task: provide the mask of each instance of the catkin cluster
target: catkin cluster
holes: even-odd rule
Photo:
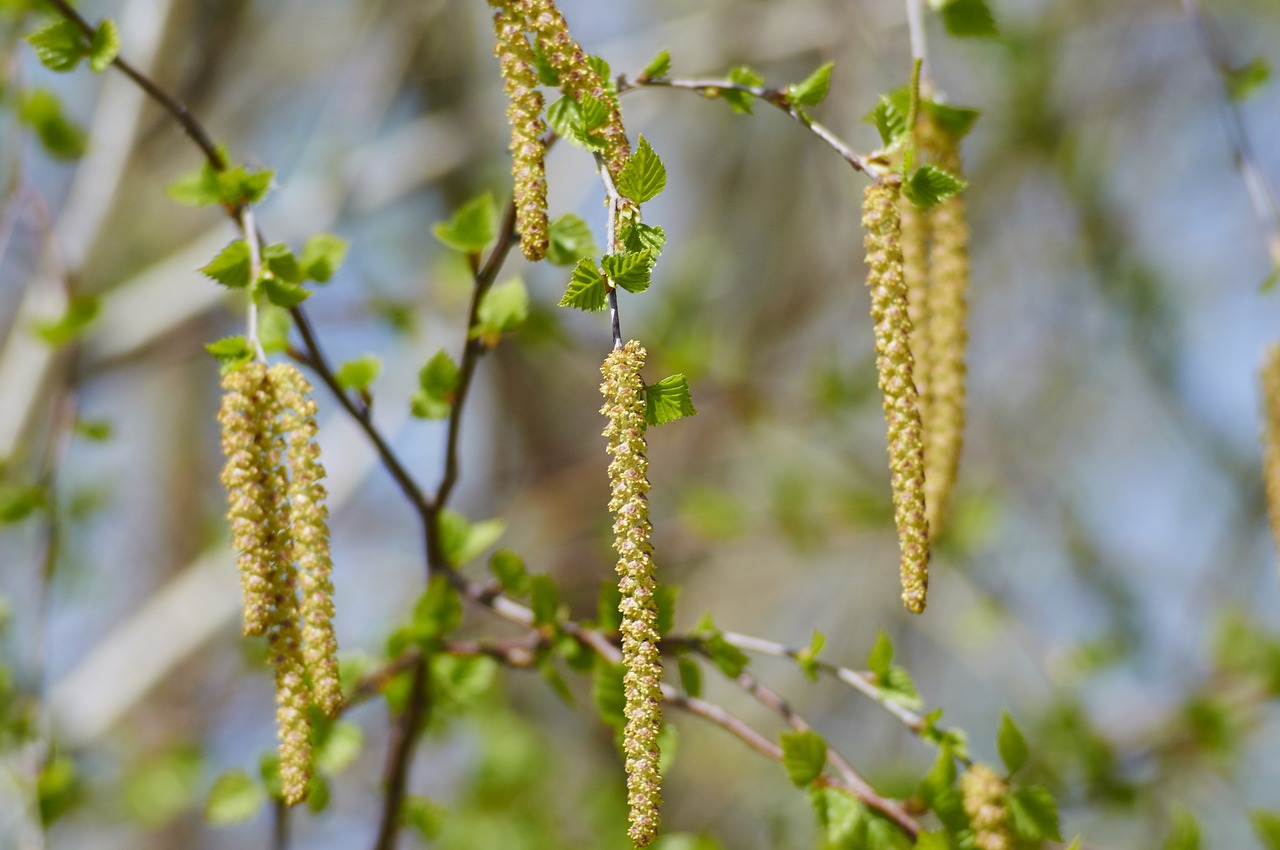
[[[494,16],[495,54],[499,58],[505,91],[509,99],[508,118],[511,129],[510,150],[512,154],[513,199],[522,252],[529,261],[542,260],[548,247],[548,221],[544,157],[545,147],[542,137],[546,127],[542,119],[543,97],[539,90],[534,55],[526,36],[521,15],[509,4],[489,0],[499,7]]]
[[[968,233],[963,196],[958,194],[924,211],[904,198],[901,203],[904,273],[909,291],[909,313],[913,326],[911,344],[924,438],[926,512],[932,541],[944,528],[963,441],[966,389],[966,320],[969,276]],[[923,114],[916,127],[917,146],[922,158],[960,177],[959,141]]]
[[[608,439],[608,452],[612,457],[608,472],[611,488],[610,510],[615,514],[614,529],[621,597],[625,703],[624,749],[628,786],[630,837],[637,848],[650,844],[656,833],[659,820],[660,791],[658,734],[661,728],[661,665],[656,624],[655,581],[648,510],[648,463],[645,453],[645,389],[640,374],[647,352],[634,340],[610,353],[602,366],[604,404],[600,412],[609,420],[602,434]]]
[[[1270,523],[1277,547],[1280,548],[1280,344],[1272,346],[1268,353],[1261,374],[1264,406],[1264,428],[1263,435],[1265,488]]]
[[[283,800],[293,805],[306,797],[311,770],[309,705],[314,704],[333,717],[341,703],[333,624],[334,606],[323,470],[316,442],[315,408],[309,384],[293,365],[281,364],[269,368],[255,361],[228,372],[223,379],[224,396],[219,415],[226,464],[222,473],[244,596],[244,630],[247,635],[266,635],[275,676]]]
[[[916,387],[913,381],[913,362],[910,341],[912,330],[904,271],[904,257],[901,243],[900,184],[890,181],[869,185],[864,195],[862,224],[866,232],[865,244],[879,383],[886,420],[895,519],[901,552],[900,568],[903,600],[908,610],[919,614],[925,608],[928,579],[929,535],[925,507],[925,482],[921,419]]]
[[[964,811],[968,816],[974,832],[974,846],[979,850],[1012,850],[1014,843],[1009,824],[1008,797],[1009,785],[989,766],[976,762],[960,779],[960,789]]]

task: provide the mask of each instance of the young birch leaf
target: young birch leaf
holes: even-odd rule
[[[566,95],[559,98],[548,106],[546,112],[547,124],[562,138],[574,142],[583,134],[583,122],[581,108],[577,101],[571,96]]]
[[[583,258],[577,263],[568,286],[559,306],[570,307],[591,312],[602,310],[606,306],[607,296],[607,287],[592,258]]]
[[[465,565],[496,543],[505,531],[506,525],[505,521],[495,518],[469,524],[465,535],[453,555],[455,567]]]
[[[539,82],[543,85],[553,88],[560,88],[560,79],[558,71],[551,65],[540,45],[536,41],[531,45],[533,53],[535,69]]]
[[[64,115],[61,102],[55,94],[45,89],[38,88],[29,91],[22,97],[17,112],[19,121],[33,129],[45,151],[55,158],[63,160],[73,160],[82,157],[87,146],[87,138],[84,131]]]
[[[890,668],[893,656],[894,649],[891,641],[885,632],[881,629],[878,633],[874,644],[868,655],[867,664],[868,668],[876,677],[881,684],[889,678]]]
[[[794,785],[801,787],[807,786],[821,775],[826,763],[827,744],[819,734],[812,730],[790,732],[782,733],[783,765]]]
[[[262,259],[269,270],[276,278],[287,283],[294,284],[301,282],[302,274],[299,264],[287,245],[283,243],[272,243],[264,248],[262,252]]]
[[[817,662],[818,655],[825,643],[825,637],[822,632],[815,629],[809,646],[801,650],[797,654],[796,660],[805,676],[811,681],[816,681],[819,676],[819,668]]]
[[[659,635],[665,636],[673,629],[676,605],[680,592],[680,587],[672,584],[662,584],[657,587],[653,594],[653,603],[656,609],[655,628]]]
[[[1016,835],[1029,841],[1060,840],[1059,822],[1056,803],[1050,791],[1042,786],[1034,786],[1013,792],[1009,800],[1010,820]]]
[[[463,613],[460,600],[445,576],[437,576],[430,581],[426,590],[415,604],[413,618],[415,624],[421,627],[427,636],[436,637],[452,631],[461,624]],[[464,524],[466,519],[450,511],[444,511],[441,515],[443,533],[447,518],[461,519]]]
[[[43,342],[52,347],[60,347],[69,343],[81,335],[88,326],[100,313],[100,300],[92,295],[73,299],[62,316],[56,319],[37,322],[34,328],[36,334]]]
[[[720,95],[735,113],[752,115],[752,102],[754,97],[751,93],[730,89],[720,90]],[[756,87],[763,86],[764,78],[747,65],[741,65],[732,69],[728,75],[730,82],[743,86]]]
[[[299,286],[274,278],[269,277],[262,280],[262,288],[268,299],[274,305],[287,309],[297,306],[310,296],[310,292]]]
[[[789,85],[787,90],[789,102],[798,106],[816,106],[824,100],[829,91],[831,74],[835,62],[828,62],[821,66],[801,82]]]
[[[597,625],[602,631],[611,632],[618,632],[621,626],[622,619],[619,607],[621,600],[621,593],[616,582],[607,580],[602,582],[597,602]]]
[[[749,658],[737,647],[727,642],[719,631],[715,631],[704,638],[704,646],[711,659],[725,676],[729,678],[735,678],[740,675],[749,663]]]
[[[624,227],[621,233],[621,239],[628,252],[650,251],[655,258],[660,256],[665,245],[665,234],[662,227],[649,225],[638,222]]]
[[[47,504],[47,496],[45,490],[37,484],[0,483],[0,524],[10,524],[19,522]]]
[[[900,109],[889,95],[882,95],[878,98],[875,108],[864,117],[864,121],[875,126],[885,148],[891,147],[895,142],[906,134],[906,112]]]
[[[592,699],[603,721],[611,727],[620,728],[625,724],[625,708],[626,700],[624,683],[625,667],[620,663],[614,665],[600,659],[595,666],[592,679]]]
[[[605,83],[606,89],[616,94],[616,84],[612,77],[611,68],[608,62],[602,56],[591,54],[587,56],[587,63],[599,76]]]
[[[448,221],[437,223],[433,228],[433,235],[447,246],[466,254],[479,253],[497,236],[498,216],[492,194],[487,192],[466,202]]]
[[[602,258],[601,265],[605,275],[612,284],[633,293],[646,291],[650,284],[652,267],[657,260],[648,250],[640,252],[608,255]]]
[[[637,203],[646,203],[664,190],[667,179],[666,170],[661,160],[644,137],[640,136],[636,148],[618,176],[617,189],[625,197]]]
[[[702,681],[701,668],[695,659],[681,654],[677,661],[678,670],[681,686],[690,697],[699,698],[702,693]]]
[[[552,264],[564,266],[573,265],[581,258],[593,256],[597,251],[593,236],[587,223],[579,216],[569,213],[557,217],[551,224],[549,230],[549,244],[546,257]]]
[[[78,63],[88,52],[83,35],[78,27],[69,20],[59,18],[25,37],[26,41],[32,45],[41,64],[55,72],[67,72],[73,70]]]
[[[327,728],[316,749],[315,758],[316,767],[326,774],[331,775],[339,773],[351,764],[359,755],[363,746],[363,730],[359,725],[349,722],[336,722]]]
[[[944,27],[949,34],[956,37],[994,37],[999,35],[993,15],[986,0],[931,0],[932,4],[942,15]]]
[[[1280,850],[1280,813],[1256,810],[1249,813],[1249,818],[1255,834],[1266,850]]]
[[[353,360],[343,363],[335,375],[337,382],[345,389],[361,392],[367,392],[370,386],[380,373],[382,368],[381,360],[373,355],[364,355]]]
[[[166,193],[173,200],[186,206],[204,206],[218,203],[220,189],[217,172],[206,162],[200,167],[179,177],[166,187]]]
[[[219,283],[230,288],[244,288],[250,283],[251,267],[249,247],[243,240],[235,240],[228,245],[212,260],[199,271]]]
[[[221,826],[241,823],[252,818],[266,801],[266,794],[262,786],[247,773],[238,770],[224,773],[215,780],[205,806],[205,818],[210,824]]]
[[[687,378],[682,374],[676,374],[663,379],[656,383],[645,387],[646,399],[645,407],[646,417],[646,425],[659,425],[697,414],[692,401]]]
[[[285,352],[289,346],[288,335],[292,325],[292,319],[288,311],[270,304],[260,306],[258,322],[258,334],[259,342],[264,352],[268,354]]]
[[[929,165],[918,168],[903,185],[903,193],[913,204],[922,209],[933,206],[952,197],[968,185],[965,181],[938,167]]]
[[[583,131],[588,134],[604,125],[608,119],[609,107],[602,101],[588,94],[584,94],[579,104],[581,115]]]
[[[1027,745],[1021,732],[1007,712],[1002,712],[997,741],[998,751],[1001,759],[1010,775],[1018,771],[1028,760],[1029,753]]]
[[[533,612],[535,626],[550,625],[556,621],[559,608],[559,590],[550,576],[543,574],[536,574],[529,577],[530,595],[530,601]]]
[[[966,107],[957,107],[926,100],[921,103],[922,108],[929,114],[942,131],[954,139],[960,139],[966,136],[980,115],[980,110]]]
[[[523,279],[513,278],[500,284],[495,285],[486,292],[477,310],[477,323],[470,333],[471,337],[479,339],[489,348],[496,346],[502,333],[517,329],[528,317],[529,298]]]
[[[667,50],[662,50],[650,62],[642,72],[639,78],[642,81],[665,77],[670,69],[671,61],[670,52]]]
[[[918,710],[923,708],[923,703],[907,670],[899,666],[891,666],[883,678],[878,677],[878,688],[883,696],[888,700],[912,710]]]
[[[1228,95],[1232,101],[1241,101],[1246,99],[1258,88],[1269,80],[1271,72],[1270,67],[1266,60],[1261,57],[1256,57],[1244,65],[1227,71],[1225,80]]]
[[[232,365],[245,362],[253,358],[253,352],[244,336],[231,336],[205,345],[207,352],[224,364]]]
[[[1200,828],[1193,815],[1185,809],[1178,808],[1174,810],[1169,833],[1162,845],[1162,850],[1200,850],[1201,844]]]
[[[419,371],[419,389],[412,398],[411,411],[415,417],[427,419],[444,419],[450,415],[454,397],[460,381],[460,372],[458,367],[446,351],[441,350]]]
[[[834,788],[816,787],[809,790],[809,797],[829,846],[835,848],[869,848],[866,838],[868,823],[868,812],[864,805],[846,792]]]
[[[305,243],[300,260],[302,278],[320,283],[327,283],[341,266],[348,248],[348,242],[332,234],[322,233],[311,236]]]
[[[529,579],[524,562],[516,553],[509,549],[499,549],[490,557],[489,568],[503,589],[508,593],[518,597],[528,592]]]
[[[120,38],[117,26],[113,20],[107,19],[100,24],[91,41],[88,54],[90,67],[95,73],[99,73],[106,69],[117,56],[120,46]]]

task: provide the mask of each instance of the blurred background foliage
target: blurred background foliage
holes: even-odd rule
[[[721,627],[802,647],[821,628],[828,660],[860,668],[878,630],[889,633],[926,702],[969,733],[974,757],[993,762],[1000,710],[1018,719],[1031,747],[1030,775],[1055,791],[1066,837],[1085,835],[1087,848],[1256,847],[1249,813],[1275,806],[1280,777],[1278,590],[1261,489],[1256,372],[1280,310],[1261,285],[1273,269],[1224,133],[1220,79],[1173,0],[998,0],[999,38],[955,42],[929,17],[932,76],[951,101],[984,111],[965,147],[973,259],[969,424],[954,524],[938,550],[929,612],[916,619],[902,612],[857,213],[863,180],[799,126],[766,107],[747,117],[686,92],[650,90],[625,95],[625,117],[665,158],[671,187],[645,211],[669,236],[651,294],[622,298],[624,332],[649,346],[651,377],[685,371],[701,413],[651,435],[655,540],[663,581],[679,584],[678,632],[710,610]],[[234,235],[227,221],[169,201],[164,186],[200,163],[190,142],[118,74],[49,74],[20,39],[38,20],[22,0],[2,0],[0,42],[0,457],[0,592],[5,600],[0,688],[0,846],[42,847],[31,813],[38,804],[52,847],[266,847],[273,827],[256,776],[274,738],[270,675],[234,625],[238,602],[217,477],[217,369],[202,344],[241,327],[237,305],[195,271]],[[82,12],[119,21],[123,52],[184,101],[238,158],[276,168],[279,187],[258,213],[265,232],[290,243],[329,229],[352,243],[343,271],[307,305],[333,359],[380,356],[374,416],[425,483],[440,475],[442,425],[407,418],[417,371],[436,349],[460,346],[471,277],[462,259],[430,238],[430,226],[479,191],[509,192],[503,98],[484,2],[92,0]],[[506,274],[523,276],[534,299],[529,322],[483,363],[465,428],[459,508],[473,519],[504,518],[504,543],[555,580],[574,615],[591,616],[601,581],[612,581],[597,368],[609,338],[603,320],[557,309],[566,274],[512,257]],[[622,765],[581,677],[568,674],[570,705],[535,674],[462,661],[435,674],[444,695],[413,773],[409,832],[436,848],[625,847]],[[860,116],[910,73],[903,3],[892,0],[561,1],[584,46],[632,74],[669,48],[674,76],[720,75],[745,62],[781,86],[834,59],[833,91],[816,116],[863,152],[879,144]],[[352,664],[379,657],[423,587],[417,521],[341,409],[320,389],[321,441],[332,476],[339,641]],[[679,740],[665,779],[665,850],[814,847],[819,838],[808,804],[779,768],[703,722],[669,712]],[[761,659],[752,666],[882,790],[909,793],[934,754],[882,709],[833,681],[809,682],[793,663]],[[293,818],[296,847],[349,847],[371,842],[388,728],[386,703],[377,699],[351,713],[324,744],[323,813]],[[1280,60],[1280,5],[1214,0],[1205,9],[1231,61]],[[558,145],[548,161],[552,213],[582,214],[602,237],[600,184],[583,152]],[[1264,172],[1280,176],[1280,87],[1268,84],[1241,105]],[[777,720],[708,670],[707,696],[775,735]],[[86,332],[58,350],[31,339],[31,323],[63,315],[79,304]],[[511,634],[485,613],[468,612],[462,635]]]

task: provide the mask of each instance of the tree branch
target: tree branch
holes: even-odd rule
[[[414,662],[409,699],[405,710],[398,719],[388,749],[387,762],[384,773],[384,797],[375,850],[394,850],[401,822],[401,810],[406,793],[409,770],[419,733],[426,722],[430,702],[429,689],[429,658],[420,657]]]

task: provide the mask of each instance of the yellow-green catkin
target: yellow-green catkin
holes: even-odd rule
[[[608,452],[612,457],[608,472],[611,485],[610,509],[614,514],[615,547],[621,594],[620,610],[626,703],[623,739],[628,786],[629,836],[637,848],[647,846],[655,837],[659,821],[660,791],[658,735],[661,729],[661,664],[654,595],[655,585],[647,495],[649,488],[645,438],[645,387],[639,373],[647,354],[637,341],[632,341],[610,353],[602,365],[604,405],[600,411],[609,421],[602,434],[608,439]]]
[[[221,426],[221,442],[226,461],[220,477],[228,496],[228,511],[243,593],[243,630],[246,635],[264,635],[268,631],[271,615],[271,589],[276,565],[271,546],[274,534],[273,525],[279,518],[272,512],[269,490],[272,484],[270,457],[273,427],[270,392],[266,379],[266,367],[258,363],[251,363],[227,373],[222,379],[223,397],[218,419]]]
[[[1265,360],[1261,377],[1262,381],[1264,413],[1264,427],[1263,434],[1265,491],[1268,505],[1268,514],[1276,545],[1280,550],[1280,344],[1271,347]]]
[[[921,390],[924,395],[925,477],[927,515],[932,540],[943,528],[956,478],[963,442],[966,400],[967,303],[970,272],[968,249],[969,234],[963,194],[957,194],[929,210],[931,237],[926,322],[923,328],[917,324],[917,333],[927,340],[927,386]],[[959,177],[961,165],[957,140],[939,131],[937,164]]]
[[[301,373],[289,363],[271,367],[271,376],[282,410],[281,427],[288,433],[287,464],[289,471],[288,506],[292,529],[292,559],[296,564],[301,593],[299,625],[302,633],[304,662],[314,702],[330,717],[336,714],[342,699],[337,660],[337,645],[333,624],[335,612],[325,487],[321,482],[325,475],[317,441],[316,406],[311,397],[311,387]]]
[[[502,0],[490,0],[491,4],[499,7],[494,16],[495,52],[500,62],[505,91],[509,99],[508,118],[511,129],[510,151],[512,155],[513,199],[522,252],[529,261],[542,260],[548,247],[548,223],[543,134],[546,128],[542,118],[543,96],[539,90],[534,55],[526,37],[521,16]]]
[[[963,807],[970,820],[974,833],[974,842],[977,850],[1012,850],[1014,843],[1009,824],[1008,798],[1009,786],[995,771],[985,764],[975,763],[960,779],[960,789]]]
[[[903,274],[908,293],[908,313],[913,329],[910,341],[913,360],[913,380],[916,386],[922,422],[928,427],[929,367],[928,335],[920,331],[927,326],[929,287],[929,267],[930,211],[920,209],[904,196],[900,201],[901,233],[900,241],[903,257]]]
[[[901,243],[900,184],[891,179],[868,186],[864,195],[862,224],[866,231],[865,244],[879,383],[886,420],[893,500],[901,554],[900,567],[903,601],[909,611],[919,613],[925,608],[928,579],[929,537],[925,510],[922,429],[917,394],[912,375],[911,326]]]
[[[607,106],[606,121],[599,131],[605,142],[604,160],[611,176],[616,180],[630,155],[630,148],[623,124],[617,96],[589,63],[585,52],[569,32],[567,22],[552,0],[514,0],[515,5],[523,11],[526,22],[551,67],[558,72],[563,90],[580,102],[584,95],[590,95]]]

